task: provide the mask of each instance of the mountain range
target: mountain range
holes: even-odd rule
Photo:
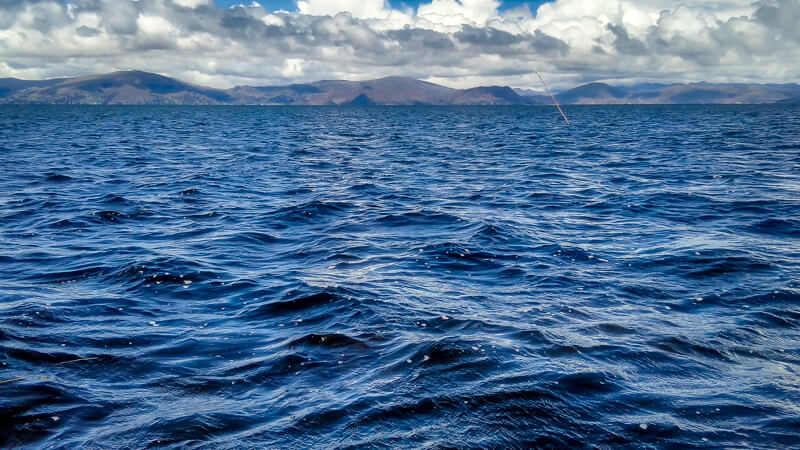
[[[488,86],[469,89],[455,89],[407,77],[391,77],[368,81],[323,81],[283,86],[239,86],[229,89],[218,89],[200,86],[157,74],[139,71],[125,71],[84,77],[32,81],[10,78],[0,79],[0,104],[35,104],[178,105],[531,105],[551,103],[551,99],[534,91],[515,89],[504,86]],[[556,94],[558,101],[564,104],[707,104],[760,103],[800,103],[800,84],[715,84],[703,83],[681,84],[644,84],[629,86],[612,86],[602,83],[590,83]]]

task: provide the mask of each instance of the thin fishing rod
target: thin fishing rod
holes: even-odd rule
[[[537,70],[535,72],[541,81],[545,88],[548,93],[552,99],[554,104],[564,119],[567,125],[571,125],[567,117],[559,104],[556,99],[556,98],[542,76]]]

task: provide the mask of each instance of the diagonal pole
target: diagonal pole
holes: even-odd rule
[[[558,109],[565,121],[567,125],[571,125],[568,119],[555,97],[548,85],[545,81],[541,74],[537,70],[535,72],[541,81],[545,88],[548,93],[552,99],[554,104]]]

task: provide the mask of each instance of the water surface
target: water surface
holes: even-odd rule
[[[797,106],[568,107],[573,126],[564,126],[555,109],[539,107],[286,108],[258,107],[1,107],[0,120],[0,380],[15,380],[0,385],[0,447],[378,448],[683,447],[772,448],[800,446],[800,112]]]

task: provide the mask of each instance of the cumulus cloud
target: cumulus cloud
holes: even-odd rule
[[[272,12],[256,3],[220,10],[209,0],[0,0],[0,76],[31,78],[68,76],[129,69],[149,70],[212,86],[227,87],[237,84],[271,84],[334,78],[363,79],[392,75],[409,75],[461,88],[481,84],[504,84],[522,87],[536,87],[533,70],[545,71],[552,84],[564,87],[591,80],[643,81],[796,82],[800,73],[800,0],[725,0],[710,2],[687,0],[677,5],[665,0],[556,0],[531,11],[524,7],[501,12],[499,0],[432,0],[414,9],[392,9],[386,0],[300,0],[297,12]]]
[[[385,0],[302,0],[298,2],[298,9],[301,14],[316,15],[335,15],[340,12],[347,11],[354,17],[359,18],[385,18],[389,16],[392,11]]]

